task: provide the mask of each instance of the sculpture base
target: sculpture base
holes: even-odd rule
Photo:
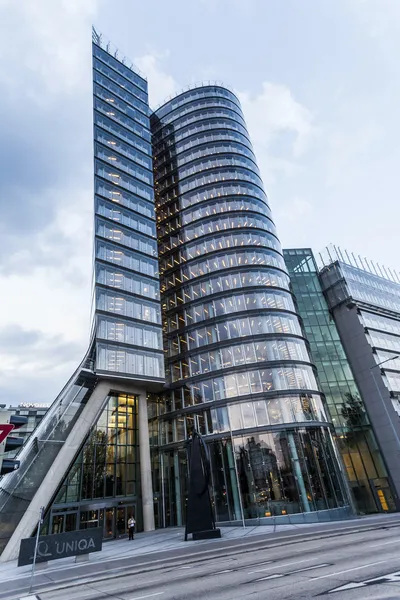
[[[220,529],[216,528],[218,529],[205,530],[203,531],[193,532],[192,537],[193,540],[210,539],[221,538],[221,533]]]

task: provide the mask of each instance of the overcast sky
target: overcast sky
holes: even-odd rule
[[[0,106],[1,110],[0,179],[0,403],[51,402],[83,356],[88,341],[90,303],[93,183],[92,163],[91,23],[110,40],[148,76],[152,106],[188,84],[203,80],[220,80],[236,90],[242,102],[283,247],[312,246],[317,252],[331,242],[400,270],[399,245],[400,84],[399,69],[400,33],[400,0],[113,0],[0,0]]]

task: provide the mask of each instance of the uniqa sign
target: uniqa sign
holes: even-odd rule
[[[94,552],[101,551],[102,547],[103,533],[103,527],[80,531],[76,531],[60,534],[41,536],[39,538],[36,561],[37,563]],[[20,551],[18,561],[18,566],[22,566],[32,564],[34,555],[36,537],[21,540]]]

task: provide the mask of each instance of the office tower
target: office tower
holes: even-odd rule
[[[400,281],[396,273],[359,257],[350,257],[331,247],[324,255],[325,266],[320,273],[320,279],[359,390],[362,397],[390,478],[397,510],[400,508],[400,423],[399,419],[400,411],[399,397],[400,393]]]
[[[103,525],[105,537],[114,537],[124,532],[127,518],[134,513],[139,527],[149,530],[154,528],[153,494],[151,476],[147,406],[147,394],[162,389],[164,369],[152,167],[152,153],[146,80],[93,31],[93,58],[95,190],[93,324],[91,340],[86,356],[19,454],[20,470],[2,478],[0,486],[0,541],[1,561],[9,560],[17,555],[21,538],[32,536],[41,505],[45,507],[45,519],[42,533],[56,533]]]
[[[290,515],[300,521],[342,517],[346,512],[348,503],[331,436],[331,428],[290,291],[290,284],[279,241],[238,98],[229,90],[218,85],[206,85],[183,92],[156,110],[152,117],[156,207],[159,244],[161,291],[165,341],[167,390],[153,409],[150,429],[160,457],[162,478],[156,492],[161,499],[158,525],[182,525],[185,516],[186,462],[185,441],[195,427],[204,436],[209,448],[212,470],[212,498],[218,522],[235,522],[278,515],[285,519]]]
[[[312,250],[306,249],[289,249],[283,251],[298,309],[304,325],[304,333],[310,345],[311,357],[317,368],[319,381],[326,398],[328,410],[335,428],[335,439],[345,466],[349,484],[353,494],[356,509],[360,513],[395,510],[395,493],[390,481],[362,396],[353,375],[334,320],[329,310],[322,288],[317,265]]]
[[[158,259],[154,204],[151,138],[146,80],[99,45],[99,36],[95,37],[93,48],[94,105],[95,211],[95,356],[97,373],[120,373],[136,380],[163,381],[164,373],[158,271]]]

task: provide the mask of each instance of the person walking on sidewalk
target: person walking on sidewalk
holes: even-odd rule
[[[130,516],[129,520],[128,521],[129,539],[129,540],[133,540],[134,538],[135,526],[136,522],[133,516]]]

